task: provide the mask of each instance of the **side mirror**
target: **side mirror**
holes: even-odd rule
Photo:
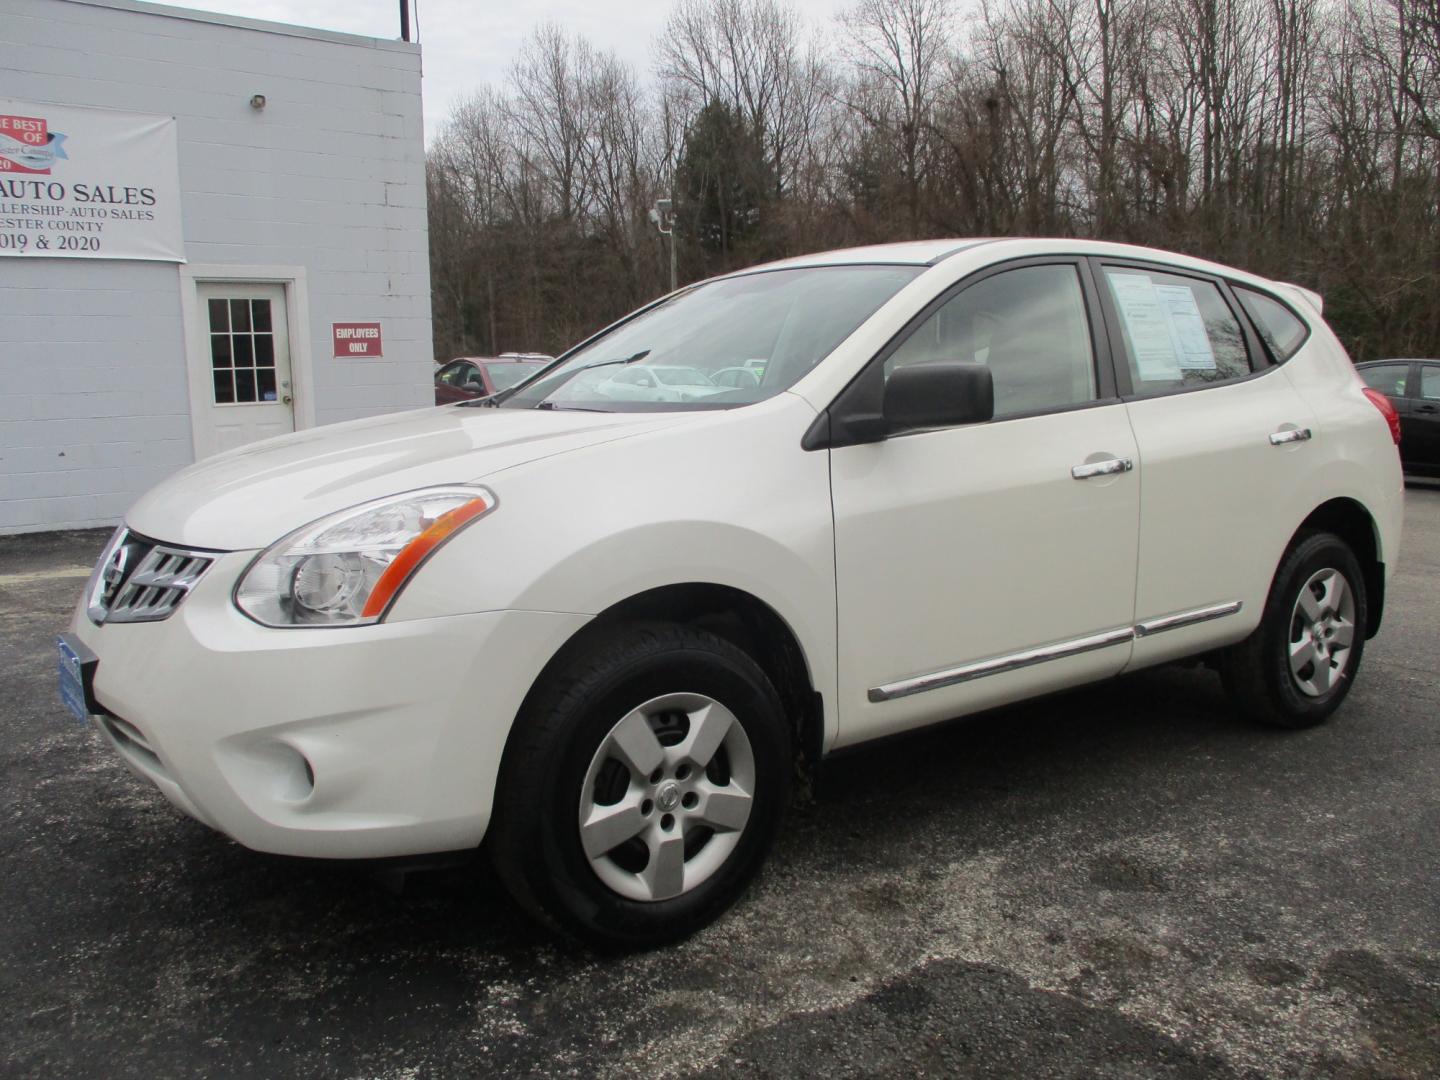
[[[994,415],[993,375],[985,364],[950,361],[939,361],[899,367],[892,372],[884,387],[883,414],[887,432],[930,427],[954,426],[989,421]]]

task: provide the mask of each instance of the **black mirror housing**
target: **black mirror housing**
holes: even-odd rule
[[[891,373],[885,384],[883,410],[887,430],[892,431],[971,424],[992,420],[994,413],[993,375],[987,365],[971,362],[938,361],[899,367]]]

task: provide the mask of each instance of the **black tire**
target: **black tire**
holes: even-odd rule
[[[1301,533],[1281,561],[1274,578],[1260,625],[1248,638],[1225,651],[1219,664],[1224,685],[1235,707],[1248,718],[1265,725],[1291,729],[1309,728],[1327,720],[1345,699],[1360,668],[1369,621],[1364,574],[1352,550],[1340,537],[1328,532]],[[1314,576],[1328,569],[1338,571],[1353,594],[1354,632],[1343,668],[1328,689],[1316,696],[1306,692],[1290,661],[1291,644],[1304,629],[1295,616],[1301,592]]]
[[[516,723],[502,763],[487,846],[502,881],[520,906],[547,924],[602,950],[648,948],[681,938],[714,920],[738,897],[762,863],[780,823],[789,798],[791,755],[788,727],[778,695],[762,670],[746,653],[711,633],[673,623],[620,624],[579,652],[532,693]],[[722,863],[694,887],[668,899],[629,899],[601,880],[581,842],[579,814],[589,772],[616,724],[642,704],[670,694],[703,694],[726,707],[743,730],[754,765],[749,814]],[[631,769],[621,781],[629,799],[642,781]]]

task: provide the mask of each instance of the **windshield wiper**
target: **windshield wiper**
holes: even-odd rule
[[[647,348],[626,357],[604,361],[576,369],[571,375],[608,366],[624,365],[636,362],[645,358],[653,351]]]
[[[582,373],[609,366],[626,365],[644,359],[653,351],[647,348],[626,357],[609,360],[577,368],[565,373],[564,381],[554,389],[557,393],[576,376]],[[612,410],[590,408],[588,409],[578,406],[557,405],[551,400],[553,393],[535,404],[534,408],[556,408],[580,411],[607,412]]]

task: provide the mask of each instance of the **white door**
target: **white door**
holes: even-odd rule
[[[1132,432],[1107,368],[1100,370],[1082,268],[1070,262],[1008,268],[967,285],[920,323],[883,362],[885,368],[934,360],[964,360],[988,364],[996,385],[995,421],[831,449],[839,621],[840,745],[1120,672],[1130,655],[1140,491]]]
[[[285,287],[281,285],[209,282],[199,285],[199,313],[205,331],[202,352],[190,360],[203,370],[203,377],[192,384],[205,386],[206,398],[192,403],[201,456],[228,450],[250,442],[295,430]]]
[[[1117,366],[1144,473],[1136,604],[1139,627],[1132,664],[1137,667],[1188,655],[1240,638],[1258,622],[1279,559],[1296,526],[1313,510],[1305,477],[1324,438],[1313,414],[1282,369],[1271,366],[1218,281],[1155,266],[1107,264],[1098,275],[1117,333]]]

